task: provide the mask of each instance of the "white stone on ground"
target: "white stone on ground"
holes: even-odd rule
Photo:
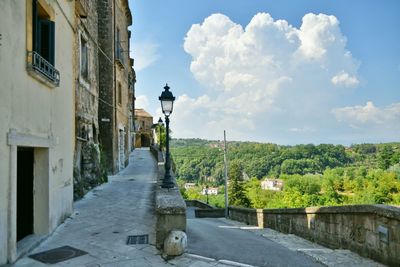
[[[164,253],[168,255],[169,256],[178,256],[183,254],[184,253],[187,246],[187,238],[186,234],[182,231],[171,231],[167,237],[164,242]]]

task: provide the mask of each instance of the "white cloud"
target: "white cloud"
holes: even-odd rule
[[[393,128],[393,126],[400,129],[400,103],[395,103],[385,107],[380,108],[375,106],[372,101],[368,101],[365,106],[358,105],[350,107],[336,108],[331,111],[339,122],[343,122],[348,124],[354,128],[359,128],[364,125],[371,127],[374,126]]]
[[[322,14],[305,14],[301,28],[294,27],[284,20],[274,20],[269,14],[259,13],[254,16],[247,26],[243,27],[222,14],[214,14],[208,17],[200,24],[194,24],[187,33],[184,42],[184,49],[192,58],[190,69],[196,79],[206,90],[205,95],[196,99],[185,95],[178,98],[174,115],[174,127],[177,137],[194,136],[213,138],[220,136],[223,129],[229,130],[233,139],[263,138],[272,131],[289,133],[295,137],[297,133],[313,133],[318,131],[321,123],[334,119],[331,112],[335,100],[347,93],[336,89],[336,86],[355,87],[359,84],[357,74],[359,63],[346,48],[346,37],[341,33],[338,18]],[[306,128],[298,125],[308,125]]]
[[[331,79],[332,84],[339,86],[352,87],[354,87],[358,85],[359,84],[359,80],[354,76],[351,76],[347,73],[343,71],[340,72]]]
[[[144,42],[142,43],[132,43],[133,51],[131,51],[130,56],[135,59],[134,60],[134,67],[136,71],[139,71],[144,69],[155,63],[158,60],[159,56],[157,49],[158,49],[158,45],[155,44],[150,42]]]
[[[136,97],[135,104],[135,108],[138,109],[143,109],[148,110],[149,104],[149,102],[147,96],[143,95],[140,95]]]
[[[345,47],[346,42],[346,38],[340,33],[339,22],[335,16],[329,16],[322,14],[317,15],[309,13],[304,16],[302,20],[302,24],[298,33],[301,42],[299,50],[305,57],[312,59],[319,59],[325,56],[329,53],[336,52],[333,50],[338,50],[340,54]]]
[[[290,132],[299,133],[307,133],[314,132],[315,130],[314,128],[305,126],[306,127],[299,127],[301,128],[294,127],[289,129]]]

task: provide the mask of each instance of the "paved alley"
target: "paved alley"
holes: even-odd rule
[[[197,255],[212,259],[216,262],[225,263],[230,261],[239,262],[244,266],[284,267],[295,266],[318,266],[341,267],[383,267],[384,265],[362,257],[355,253],[344,249],[330,249],[294,235],[281,233],[268,228],[261,228],[254,226],[245,225],[243,223],[223,218],[195,218],[193,208],[189,207],[187,211],[187,224],[188,246],[187,252]]]
[[[279,266],[317,267],[322,267],[322,265],[306,255],[292,251],[281,245],[262,236],[252,234],[237,227],[229,224],[226,220],[211,218],[203,219],[188,219],[188,227],[187,231],[188,237],[188,252],[199,255],[217,259],[227,259],[238,262],[259,266],[272,267]]]
[[[166,265],[153,245],[155,238],[154,234],[155,220],[153,209],[154,199],[154,190],[157,173],[156,163],[149,150],[136,149],[130,156],[130,165],[117,175],[109,177],[109,182],[96,188],[90,192],[81,200],[74,203],[74,214],[69,218],[44,242],[29,254],[37,253],[63,246],[69,246],[88,252],[85,255],[54,264],[53,266],[161,266]],[[127,237],[132,235],[149,235],[149,245],[126,245]],[[24,257],[11,266],[50,266],[28,257]]]
[[[60,225],[50,237],[27,255],[8,267],[46,267],[50,266],[71,267],[151,267],[174,266],[184,267],[188,266],[195,267],[202,267],[211,266],[220,267],[235,266],[230,263],[226,263],[202,258],[195,255],[185,254],[168,262],[161,257],[160,253],[155,247],[155,230],[154,197],[157,173],[157,164],[148,149],[137,149],[130,155],[130,164],[117,175],[109,177],[109,182],[94,189],[81,200],[74,203],[74,214]],[[87,254],[64,261],[49,265],[33,259],[28,256],[57,248],[67,246],[87,252]],[[127,237],[134,235],[148,235],[149,244],[126,245]]]

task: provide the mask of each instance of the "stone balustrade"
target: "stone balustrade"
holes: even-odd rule
[[[154,149],[153,154],[156,158],[158,162],[158,177],[157,186],[155,194],[155,202],[156,224],[156,247],[160,249],[164,249],[164,242],[165,240],[171,232],[176,230],[186,232],[186,205],[181,195],[178,187],[174,178],[175,188],[167,189],[161,188],[161,184],[165,173],[164,162],[162,162],[162,157],[159,157],[160,153],[154,153],[154,151],[159,152],[155,149]]]
[[[381,205],[351,205],[349,206],[319,207],[284,209],[254,209],[234,207],[229,207],[229,215],[230,219],[240,221],[250,225],[256,225],[265,228],[270,228],[288,234],[294,234],[331,248],[339,248],[348,249],[357,253],[362,256],[367,257],[391,266],[399,266],[400,260],[400,208],[391,206]]]

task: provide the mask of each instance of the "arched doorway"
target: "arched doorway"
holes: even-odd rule
[[[141,146],[144,147],[150,147],[150,136],[149,138],[148,134],[142,133],[141,136]]]

